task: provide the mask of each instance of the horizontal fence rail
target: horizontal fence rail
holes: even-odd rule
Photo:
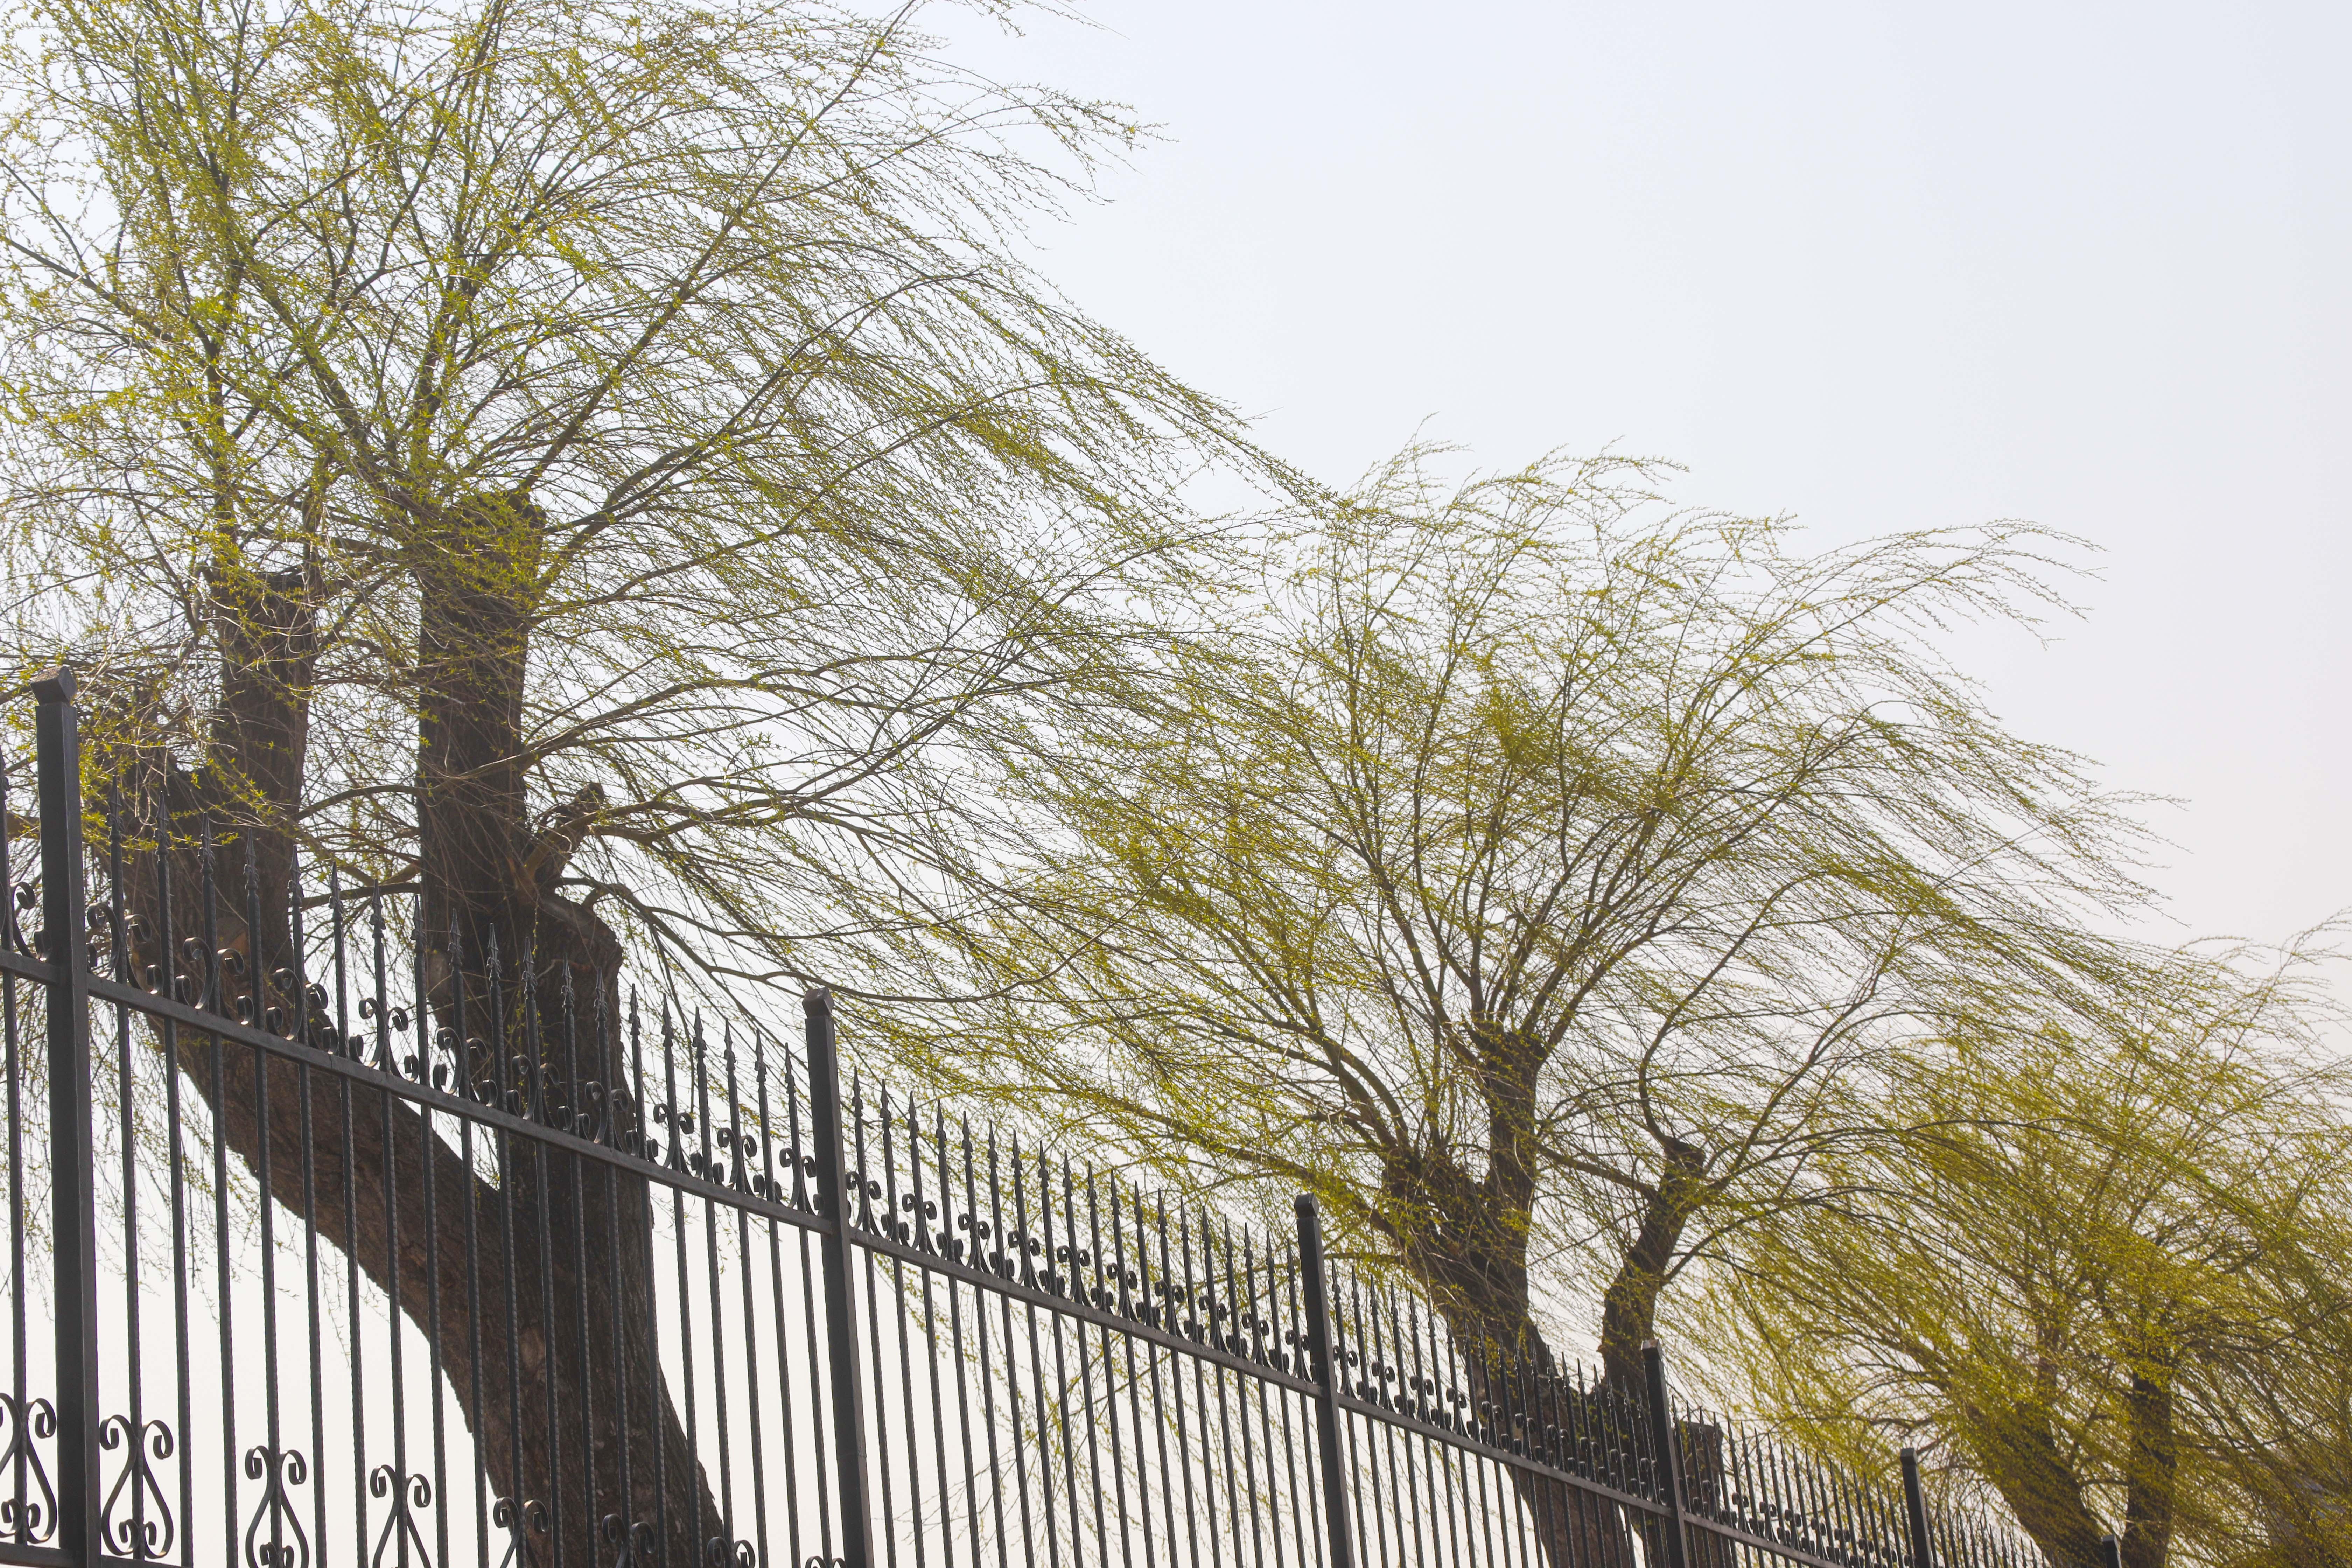
[[[22,769],[0,772],[0,978],[10,1363],[0,1373],[0,1563],[635,1568],[1341,1567],[1396,1563],[1548,1568],[2045,1568],[2042,1555],[2000,1529],[1928,1508],[1910,1454],[1895,1480],[1852,1475],[1675,1399],[1654,1346],[1640,1389],[1465,1347],[1423,1300],[1328,1264],[1311,1199],[1280,1238],[1140,1192],[937,1104],[842,1078],[829,998],[813,993],[800,1045],[623,993],[615,976],[497,932],[431,931],[415,895],[272,860],[260,836],[118,784],[86,809],[68,673],[38,686],[35,847],[26,843]]]

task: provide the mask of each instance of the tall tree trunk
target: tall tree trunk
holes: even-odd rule
[[[1656,1338],[1657,1305],[1685,1227],[1704,1199],[1705,1151],[1695,1145],[1671,1137],[1661,1141],[1663,1159],[1658,1182],[1645,1198],[1634,1237],[1603,1296],[1600,1344],[1603,1385],[1627,1403],[1645,1406],[1647,1396],[1643,1345]],[[1713,1512],[1724,1503],[1726,1471],[1721,1429],[1706,1423],[1676,1422],[1675,1433],[1685,1500],[1694,1509]],[[1695,1532],[1686,1551],[1692,1568],[1729,1568],[1735,1558],[1729,1542],[1706,1532]]]
[[[1645,1197],[1636,1232],[1604,1294],[1599,1349],[1605,1383],[1638,1397],[1644,1384],[1643,1345],[1655,1338],[1657,1305],[1685,1228],[1700,1200],[1705,1152],[1695,1145],[1669,1138],[1663,1142],[1662,1166],[1657,1183]]]
[[[1472,1406],[1487,1425],[1487,1439],[1568,1470],[1607,1482],[1636,1442],[1636,1426],[1626,1409],[1604,1391],[1589,1391],[1564,1375],[1523,1303],[1515,1313],[1507,1303],[1491,1303],[1483,1310],[1460,1305],[1445,1311],[1448,1328],[1463,1354]],[[1550,1568],[1633,1568],[1645,1558],[1635,1543],[1642,1531],[1638,1520],[1591,1494],[1514,1468],[1513,1488],[1532,1519],[1538,1546]]]
[[[620,1535],[635,1535],[640,1561],[702,1563],[707,1542],[731,1535],[691,1454],[661,1373],[655,1333],[650,1192],[645,1181],[517,1139],[510,1148],[475,1133],[471,1165],[401,1097],[182,1031],[177,1061],[215,1116],[224,1144],[257,1173],[266,1169],[274,1201],[316,1223],[436,1345],[494,1492],[539,1507],[570,1562],[609,1561]],[[601,1101],[625,1130],[633,1119],[616,984],[619,942],[596,914],[517,873],[559,861],[569,847],[529,838],[520,769],[520,643],[467,641],[462,616],[485,604],[478,574],[454,596],[427,586],[440,637],[428,667],[422,776],[426,918],[443,932],[424,965],[436,1020],[457,1045],[450,1084],[516,1082],[512,1063],[541,1064],[553,1097],[575,1111]],[[205,767],[191,780],[163,758],[149,759],[145,794],[172,826],[173,930],[182,939],[205,929],[197,826],[222,830],[217,940],[242,963],[226,1000],[290,1031],[305,1014],[287,981],[298,969],[288,904],[315,636],[304,583],[291,574],[243,579],[222,599],[223,699]],[[133,956],[171,974],[152,866],[141,857],[125,891],[144,934]],[[340,1048],[327,1020],[310,1016],[312,1044]],[[489,936],[502,928],[503,976],[489,973]],[[578,1005],[569,1032],[561,1001],[568,976]]]
[[[1490,1155],[1486,1174],[1473,1178],[1446,1150],[1423,1152],[1392,1162],[1382,1181],[1392,1211],[1410,1216],[1399,1227],[1402,1260],[1443,1315],[1464,1365],[1471,1409],[1494,1441],[1573,1471],[1588,1468],[1599,1479],[1611,1474],[1611,1450],[1630,1444],[1634,1434],[1606,1397],[1595,1398],[1564,1376],[1531,1313],[1527,1258],[1534,1187],[1533,1090],[1539,1062],[1529,1042],[1509,1031],[1495,1030],[1480,1035],[1483,1089],[1489,1113]],[[1532,1519],[1538,1548],[1551,1568],[1633,1568],[1640,1560],[1633,1522],[1591,1494],[1513,1468],[1514,1491]]]

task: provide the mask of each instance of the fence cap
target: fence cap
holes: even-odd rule
[[[74,700],[77,688],[76,675],[71,664],[62,664],[35,676],[29,684],[37,699],[45,702],[66,702]]]

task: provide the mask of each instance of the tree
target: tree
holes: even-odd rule
[[[2342,1225],[2351,1149],[2336,1113],[2342,1073],[2312,1052],[2325,1013],[2307,960],[2250,977],[2224,960],[2188,952],[2154,962],[2104,1017],[2048,1020],[2041,1030],[1967,1037],[1908,1061],[1901,1077],[1916,1127],[1906,1137],[1835,1154],[1846,1198],[1751,1236],[1717,1283],[1716,1309],[1742,1332],[1723,1342],[1727,1372],[1820,1441],[1867,1454],[1898,1436],[1942,1453],[1958,1482],[1990,1489],[2054,1562],[2096,1562],[2099,1538],[2113,1529],[2129,1568],[2160,1568],[2177,1553],[2196,1562],[2316,1561],[2305,1549],[2261,1558],[2263,1542],[2314,1541],[2335,1501],[2326,1495],[2327,1398],[2307,1399],[2338,1378],[2344,1295],[2326,1277]]]
[[[259,1016],[292,929],[278,898],[300,847],[378,888],[418,894],[415,914],[444,1021],[488,1016],[489,953],[546,996],[570,984],[618,1016],[615,985],[630,932],[704,964],[709,973],[841,979],[857,937],[828,913],[845,880],[889,879],[909,899],[969,801],[955,797],[949,761],[1053,692],[1080,691],[1119,653],[1122,632],[1093,590],[1101,573],[1132,576],[1184,526],[1177,487],[1205,458],[1265,473],[1227,414],[1056,300],[1011,254],[1024,217],[1084,180],[1092,158],[1132,136],[1116,110],[1047,92],[1001,87],[936,57],[908,10],[877,20],[816,4],[610,5],[601,0],[513,0],[481,11],[373,0],[56,0],[10,46],[19,86],[5,149],[15,657],[21,666],[71,653],[103,696],[92,743],[184,863],[209,824],[231,874],[266,889],[257,927],[230,913]],[[618,1289],[557,1269],[592,1305],[592,1344],[645,1288],[644,1192],[597,1194],[558,1170],[542,1178],[557,1230],[625,1237]],[[226,1118],[237,1153],[291,1138],[297,1096],[182,1060]],[[491,1472],[550,1500],[544,1430],[506,1427],[460,1392]],[[571,1418],[584,1378],[658,1378],[649,1350],[595,1370],[577,1346],[543,1358]],[[363,1233],[342,1237],[393,1300],[414,1310],[423,1270]],[[453,1161],[405,1182],[452,1213],[493,1195]],[[717,1517],[706,1487],[674,1463],[672,1521]],[[649,1424],[599,1439],[677,1444],[661,1397],[633,1402]],[[278,1152],[278,1198],[300,1207],[299,1159]],[[551,1056],[549,1037],[493,1042],[487,1053]],[[525,1237],[514,1277],[528,1302],[540,1288]],[[586,1510],[574,1508],[566,1554],[587,1561]],[[396,1156],[322,1143],[320,1159]]]
[[[1907,536],[1808,558],[1775,525],[1663,510],[1639,464],[1551,462],[1443,492],[1413,452],[1277,541],[1220,637],[1177,640],[1152,684],[1006,763],[1028,816],[1026,901],[1016,917],[960,926],[953,961],[1006,996],[987,1025],[917,1018],[905,1047],[966,1089],[1059,1120],[1193,1183],[1316,1192],[1354,1256],[1424,1286],[1463,1344],[1550,1365],[1546,1303],[1594,1270],[1604,1384],[1630,1394],[1666,1286],[1746,1227],[1830,1193],[1825,1156],[1872,1130],[1876,1058],[2008,994],[2068,993],[2105,961],[2102,945],[2074,934],[2075,910],[2137,896],[2111,853],[2125,826],[2069,755],[2009,737],[1923,641],[1947,617],[2047,605],[2031,530]]]

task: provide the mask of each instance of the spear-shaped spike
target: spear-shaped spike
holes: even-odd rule
[[[310,1044],[311,1034],[304,962],[305,937],[300,892],[299,847],[290,847],[286,892],[289,930],[288,962],[284,967],[290,1003],[289,1032],[284,1037]]]
[[[246,952],[244,955],[247,990],[237,1005],[236,1016],[257,1027],[265,1026],[264,984],[267,973],[262,941],[260,878],[257,862],[257,835],[249,828],[244,835],[246,852],[243,878],[246,896]]]
[[[593,1135],[582,1126],[585,1114],[578,1056],[576,988],[571,963],[561,964],[559,985],[564,1025],[566,1058],[563,1108],[565,1130],[578,1135]],[[602,1016],[603,999],[601,986],[594,1002],[596,1037],[600,1058],[603,1044]],[[552,1118],[552,1106],[546,1110]]]

